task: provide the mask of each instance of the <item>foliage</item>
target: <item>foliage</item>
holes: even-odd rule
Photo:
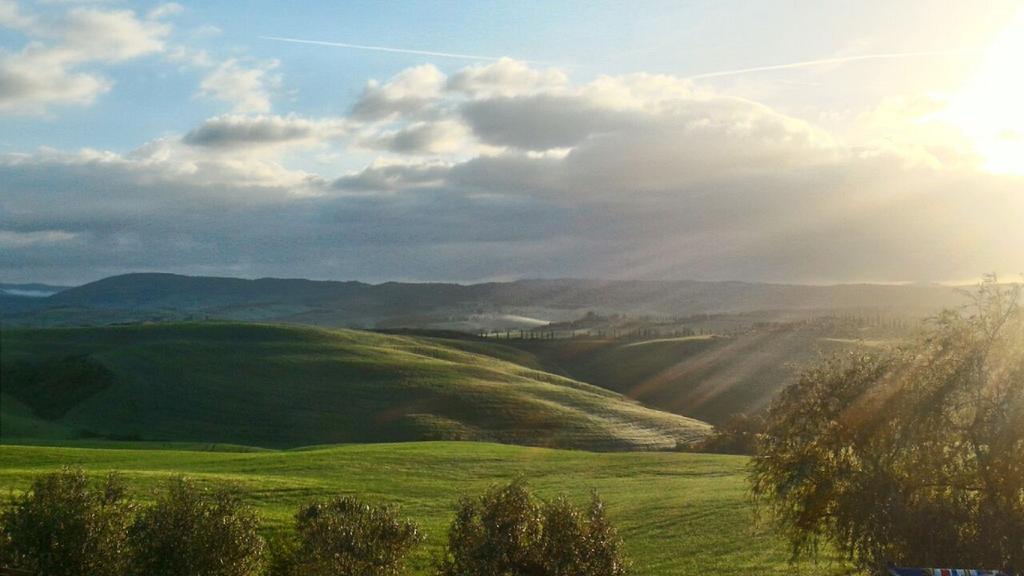
[[[402,573],[409,552],[424,539],[417,525],[399,518],[393,507],[368,505],[352,497],[339,497],[327,501],[311,503],[301,508],[296,516],[298,546],[279,545],[276,563],[277,574],[300,576],[396,576]]]
[[[126,572],[128,557],[126,553],[129,529],[135,509],[126,496],[124,483],[115,475],[109,475],[100,485],[91,485],[84,471],[65,468],[59,471],[38,477],[27,492],[16,498],[0,517],[0,565],[18,567],[49,576],[120,576]]]
[[[257,574],[262,570],[265,543],[258,533],[259,521],[255,513],[243,504],[237,494],[225,489],[212,490],[201,488],[192,481],[179,477],[170,481],[165,492],[160,495],[155,504],[142,512],[131,533],[132,548],[134,553],[133,573],[140,576],[246,576]]]
[[[270,576],[291,576],[296,573],[296,568],[299,561],[299,542],[293,533],[281,533],[267,539],[267,551],[266,574]]]
[[[494,487],[476,499],[463,498],[449,532],[447,550],[439,565],[441,576],[620,576],[628,573],[621,540],[605,515],[603,502],[594,494],[589,509],[582,511],[564,497],[546,502],[537,499],[523,482],[517,480],[506,486]]]
[[[758,435],[764,430],[764,418],[759,414],[737,414],[730,417],[724,424],[715,427],[713,432],[695,446],[696,451],[712,453],[746,455],[753,454],[756,449]]]
[[[1024,568],[1024,321],[1019,305],[1019,289],[999,285],[993,277],[980,286],[969,309],[943,313],[915,346],[874,354],[857,354],[829,360],[807,372],[773,404],[752,466],[753,492],[769,507],[789,537],[795,555],[815,551],[821,544],[831,543],[862,567],[879,570],[887,560],[905,565],[964,565],[1008,570]]]

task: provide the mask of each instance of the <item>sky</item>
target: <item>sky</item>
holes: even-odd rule
[[[964,282],[992,272],[1015,278],[1024,267],[1024,1],[861,1],[417,2],[144,2],[45,0],[0,0],[0,281],[77,284],[135,270],[246,277],[472,282],[545,277],[736,280],[797,283]]]

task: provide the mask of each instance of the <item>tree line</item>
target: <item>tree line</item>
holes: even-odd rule
[[[422,530],[389,505],[366,503],[350,495],[309,502],[296,510],[293,530],[266,540],[261,534],[260,519],[238,491],[223,487],[204,487],[182,476],[170,480],[151,505],[143,506],[130,496],[121,477],[115,473],[95,482],[80,470],[67,468],[36,478],[27,492],[13,498],[0,515],[0,567],[20,569],[42,576],[329,576],[398,576],[407,572],[406,559],[425,540]],[[475,497],[465,497],[458,503],[443,552],[432,561],[436,576],[623,576],[629,573],[622,542],[606,515],[604,502],[594,493],[587,507],[579,507],[563,496],[550,500],[539,499],[522,480],[495,486]]]

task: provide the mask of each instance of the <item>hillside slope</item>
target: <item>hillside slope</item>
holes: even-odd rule
[[[799,327],[790,329],[752,329],[742,334],[670,338],[628,339],[601,338],[484,340],[468,336],[431,338],[437,343],[514,362],[532,368],[548,371],[615,391],[657,409],[700,419],[715,424],[723,423],[734,414],[755,412],[767,406],[783,388],[795,381],[800,370],[816,363],[824,357],[872,346],[884,345],[889,342],[862,338],[835,338],[812,327]]]
[[[330,443],[447,439],[487,440],[521,444],[606,450],[671,448],[699,437],[707,428],[702,422],[646,408],[613,392],[483,355],[466,352],[423,339],[351,331],[250,324],[188,323],[79,329],[4,330],[0,338],[0,363],[3,369],[1,408],[5,419],[4,440],[41,434],[188,442],[218,442],[270,447],[288,447]]]

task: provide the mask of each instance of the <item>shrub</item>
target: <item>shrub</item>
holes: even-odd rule
[[[14,500],[0,518],[0,563],[49,576],[122,576],[127,568],[127,544],[134,508],[127,498],[124,485],[116,475],[109,475],[100,485],[91,485],[84,471],[66,469],[37,478],[27,492]]]
[[[259,521],[253,511],[244,505],[237,494],[223,489],[211,490],[198,487],[194,482],[183,478],[171,480],[164,493],[159,496],[155,504],[142,512],[132,530],[131,539],[134,556],[132,571],[137,576],[247,576],[259,573],[262,568],[265,543],[258,533]]]
[[[315,502],[301,508],[296,515],[298,545],[278,544],[275,563],[278,574],[294,576],[323,576],[334,575],[357,576],[396,576],[402,572],[409,552],[423,540],[417,525],[399,518],[395,509],[389,506],[377,506],[366,504],[352,497],[340,497],[323,502]]]
[[[755,453],[758,434],[762,432],[764,425],[764,418],[760,415],[734,414],[723,425],[715,426],[714,431],[695,446],[695,451],[722,454],[738,454],[749,455]]]
[[[1024,569],[1024,318],[1018,306],[1018,291],[1001,286],[990,280],[976,294],[971,312],[948,312],[939,317],[930,332],[909,348],[833,359],[804,373],[795,385],[785,390],[771,407],[753,464],[753,492],[769,508],[790,540],[795,555],[814,552],[822,543],[832,544],[863,568],[881,571],[887,560],[905,565],[965,565],[1010,571]]]
[[[266,575],[271,576],[292,576],[297,574],[297,566],[299,562],[299,543],[294,534],[276,534],[267,540],[267,558]]]
[[[594,494],[589,508],[583,512],[563,496],[547,503],[535,498],[524,483],[517,481],[506,486],[492,488],[479,498],[462,500],[450,529],[445,554],[439,563],[439,573],[443,576],[620,576],[628,573],[621,540],[607,518],[602,501]]]

